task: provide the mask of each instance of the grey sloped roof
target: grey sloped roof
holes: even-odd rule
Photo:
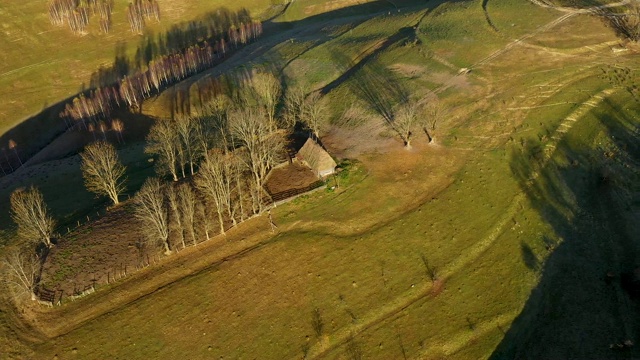
[[[322,173],[329,169],[333,171],[337,165],[333,159],[321,146],[316,143],[313,139],[309,138],[305,143],[301,149],[299,150],[298,155],[317,173]]]

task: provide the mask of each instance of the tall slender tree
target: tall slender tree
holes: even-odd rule
[[[159,119],[151,128],[147,140],[147,144],[145,152],[157,155],[158,161],[157,170],[162,174],[170,174],[174,181],[178,181],[178,175],[177,168],[180,144],[178,135],[173,122],[167,119]]]
[[[148,178],[136,195],[134,216],[139,220],[141,226],[141,230],[149,243],[153,244],[160,243],[164,248],[166,254],[171,252],[169,241],[169,233],[168,210],[165,204],[163,185],[158,178]]]
[[[300,86],[296,86],[291,88],[287,90],[285,98],[285,114],[283,118],[284,122],[284,127],[293,129],[297,122],[303,122],[303,117],[305,97],[305,92],[304,88]]]
[[[195,232],[195,219],[197,207],[197,201],[196,194],[189,183],[183,183],[177,186],[177,194],[180,213],[183,220],[182,222],[183,226],[190,234],[194,245],[198,244]]]
[[[200,167],[199,175],[195,181],[196,185],[213,203],[217,212],[221,235],[225,233],[224,220],[225,213],[229,216],[230,220],[234,220],[232,215],[231,204],[231,196],[233,189],[233,164],[230,160],[229,156],[218,150],[212,150],[209,155],[207,160],[203,161]]]
[[[183,249],[186,247],[184,233],[184,227],[182,219],[182,214],[180,210],[181,205],[178,193],[178,190],[176,186],[167,186],[166,188],[168,203],[171,210],[171,215],[173,215],[175,227],[174,228],[179,235],[179,239]]]
[[[276,109],[281,96],[282,90],[280,82],[272,73],[266,72],[255,72],[251,79],[251,86],[256,95],[261,106],[263,107],[269,121],[269,125],[273,128],[276,128],[275,117]]]
[[[315,138],[319,140],[320,132],[323,131],[326,125],[328,116],[328,107],[325,101],[321,96],[319,92],[313,92],[304,99],[302,110],[302,119],[303,121],[315,137]]]
[[[262,197],[265,193],[263,186],[264,180],[269,171],[280,159],[282,155],[284,146],[284,139],[283,132],[273,127],[271,123],[265,117],[263,112],[252,109],[244,109],[232,113],[229,117],[229,127],[232,136],[236,139],[238,143],[244,147],[244,151],[240,151],[241,155],[252,174],[252,189],[254,208],[254,212],[262,211]]]

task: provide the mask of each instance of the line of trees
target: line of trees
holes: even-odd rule
[[[160,20],[160,9],[156,0],[136,0],[132,3],[130,3],[127,9],[127,16],[130,26],[132,32],[142,34],[145,27],[145,20],[154,19],[159,22]]]
[[[183,51],[173,54],[160,56],[149,61],[147,67],[122,78],[115,84],[98,88],[90,91],[86,94],[81,94],[74,98],[72,102],[67,104],[64,111],[60,115],[65,121],[70,126],[78,122],[93,121],[100,119],[109,119],[113,108],[121,106],[138,107],[144,99],[159,91],[164,87],[178,82],[188,77],[211,67],[217,63],[224,57],[228,50],[227,40],[222,37],[214,41],[206,41],[201,44],[192,45]],[[232,45],[245,44],[250,40],[254,39],[262,33],[262,25],[258,20],[249,24],[242,24],[237,28],[230,29],[229,34],[245,34],[241,36],[230,36]],[[239,43],[232,39],[240,39]]]
[[[48,12],[50,21],[53,25],[62,26],[66,23],[73,32],[79,34],[85,34],[91,16],[97,14],[100,19],[100,27],[102,32],[108,33],[111,27],[111,17],[114,5],[114,0],[51,0],[48,5]]]

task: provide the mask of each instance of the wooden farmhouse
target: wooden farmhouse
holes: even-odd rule
[[[313,139],[309,138],[298,152],[296,157],[303,163],[310,167],[318,177],[324,177],[333,174],[337,165],[331,156],[317,143]]]

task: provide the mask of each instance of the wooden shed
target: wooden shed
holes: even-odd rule
[[[318,177],[324,177],[334,173],[337,165],[331,156],[317,143],[313,139],[309,138],[304,144],[297,154],[297,158],[311,168]]]

